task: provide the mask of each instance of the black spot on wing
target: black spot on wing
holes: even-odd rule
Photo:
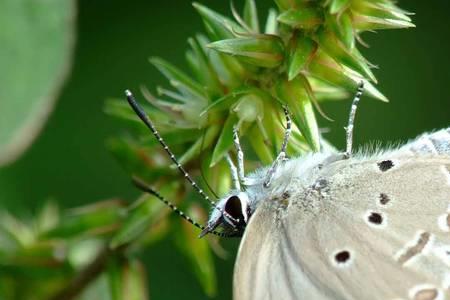
[[[393,164],[392,160],[385,160],[383,161],[382,161],[377,164],[379,168],[382,172],[384,172],[390,169],[394,166],[394,162]]]
[[[380,193],[379,197],[379,201],[381,205],[386,205],[390,200],[389,196],[388,195],[384,193]]]
[[[338,263],[345,263],[349,260],[351,256],[349,251],[345,250],[344,250],[335,254],[335,261]]]
[[[372,212],[368,217],[368,221],[376,225],[378,225],[382,224],[383,220],[383,219],[382,215],[376,212]]]

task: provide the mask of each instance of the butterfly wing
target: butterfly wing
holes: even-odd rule
[[[427,155],[405,147],[374,159],[342,161],[334,163],[324,168],[321,189],[309,188],[291,196],[286,210],[281,208],[273,201],[264,201],[253,216],[244,234],[235,268],[234,287],[234,299],[368,299],[402,299],[427,300],[450,299],[450,210],[450,156],[441,151],[441,155]]]

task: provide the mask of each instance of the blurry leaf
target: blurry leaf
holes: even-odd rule
[[[78,236],[92,236],[101,235],[116,230],[121,224],[123,217],[124,203],[119,200],[108,200],[65,211],[60,220],[60,224],[45,234],[46,237],[56,237],[69,239]]]
[[[36,224],[38,232],[44,232],[49,230],[56,226],[59,222],[59,209],[56,203],[52,201],[47,201],[43,206],[39,213],[37,217],[37,224]]]
[[[135,241],[147,231],[151,225],[159,220],[162,216],[161,212],[165,209],[167,209],[165,205],[158,199],[151,195],[144,194],[133,206],[129,208],[128,216],[127,217],[120,229],[114,236],[111,241],[110,246],[113,249],[117,248],[125,244]],[[171,198],[176,194],[178,182],[173,182],[164,186],[161,191],[161,194],[165,196],[168,200],[172,201],[176,200]]]
[[[74,29],[75,1],[48,0],[44,1],[5,0],[0,2],[0,110],[1,114],[0,123],[0,165],[6,164],[17,158],[29,145],[40,131],[52,109],[69,69],[74,38]]]
[[[8,212],[0,212],[0,229],[10,240],[15,242],[19,245],[23,247],[31,244],[36,238],[34,234],[33,230],[30,225],[25,223],[14,216]]]
[[[169,163],[165,154],[162,148],[156,151],[150,147],[144,147],[133,140],[128,138],[113,138],[108,140],[107,145],[108,148],[128,174],[132,174],[150,181],[156,180],[163,175],[168,175],[168,169]],[[152,140],[157,140],[152,136],[151,136]],[[169,143],[167,140],[168,145],[176,145]],[[182,137],[186,137],[188,135],[182,135]]]
[[[104,244],[101,240],[97,239],[85,239],[72,244],[69,251],[68,256],[70,262],[72,266],[73,266],[78,270],[86,266],[96,259],[100,252],[104,248]]]
[[[209,297],[213,297],[217,291],[217,282],[213,256],[206,238],[199,239],[198,236],[199,232],[192,227],[194,226],[180,219],[182,231],[178,231],[176,235],[177,237],[177,245],[183,254],[187,256],[190,262],[194,272],[197,278],[200,282],[205,292]],[[192,216],[195,220],[205,219],[206,215],[201,218],[202,214],[202,210],[200,208],[193,205],[188,211],[188,215]]]
[[[121,258],[113,258],[108,264],[107,275],[111,293],[111,300],[143,300],[148,299],[147,283],[147,279],[144,267],[140,261],[133,259],[126,260]]]

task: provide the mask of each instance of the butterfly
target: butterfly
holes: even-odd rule
[[[290,132],[290,116],[285,107],[286,129],[282,149],[271,166],[259,169],[246,177],[244,173],[243,154],[236,129],[233,134],[238,158],[236,167],[227,156],[234,184],[232,191],[213,205],[212,213],[206,226],[202,226],[188,217],[150,188],[136,180],[137,185],[146,191],[155,195],[203,231],[200,236],[210,233],[226,236],[242,236],[234,271],[233,294],[235,300],[262,299],[332,300],[336,299],[437,300],[450,299],[450,128],[424,134],[400,147],[381,151],[373,154],[352,153],[353,124],[357,105],[363,91],[362,83],[354,98],[347,128],[347,147],[344,153],[326,151],[288,159],[285,152]],[[126,93],[130,104],[158,138],[157,132],[133,99],[131,93]],[[187,174],[188,179],[199,192],[204,193]],[[169,154],[182,172],[184,171],[169,150]],[[159,136],[162,147],[167,147]]]

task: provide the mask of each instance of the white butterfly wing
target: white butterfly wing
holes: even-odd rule
[[[427,152],[411,151],[414,142],[396,151],[372,161],[341,161],[324,168],[321,188],[302,191],[298,194],[292,194],[287,209],[280,208],[277,201],[264,201],[257,210],[246,230],[235,266],[234,293],[235,299],[368,299],[402,299],[427,300],[450,299],[450,219],[449,215],[450,195],[450,158],[445,150],[433,155],[421,154]]]

